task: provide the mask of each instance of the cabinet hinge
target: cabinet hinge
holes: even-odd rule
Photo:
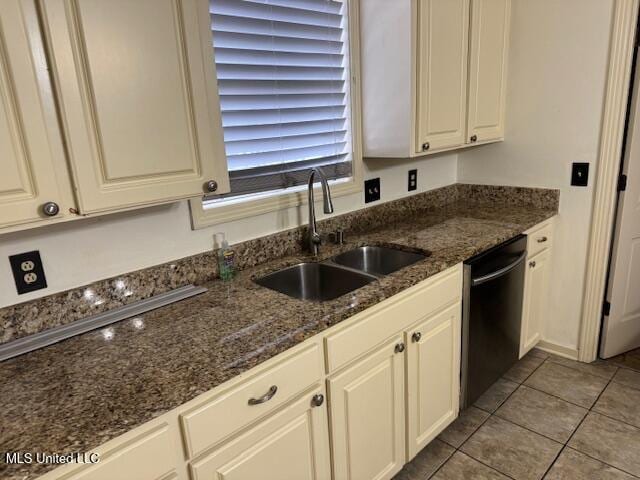
[[[603,304],[603,315],[605,316],[609,316],[610,314],[611,308],[611,304],[610,302],[605,300]]]
[[[625,191],[627,186],[627,175],[623,174],[622,173],[619,177],[618,182],[618,188],[617,186],[618,191]]]

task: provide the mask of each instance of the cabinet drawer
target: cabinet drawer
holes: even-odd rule
[[[411,288],[354,317],[349,326],[325,338],[328,371],[332,372],[352,361],[396,333],[445,306],[459,300],[462,292],[462,275],[461,266],[457,265]]]
[[[253,425],[241,434],[223,443],[207,455],[190,464],[190,479],[195,480],[231,479],[246,480],[322,480],[331,478],[327,409],[326,402],[319,406],[312,404],[311,399],[314,394],[324,394],[324,387],[319,383],[308,393],[288,403],[278,411]]]
[[[181,423],[189,457],[195,456],[283,404],[287,400],[319,381],[322,375],[322,352],[318,343],[313,343],[290,353],[286,353],[277,363],[261,371],[246,381],[231,387],[227,390],[213,395],[192,409],[180,415]]]
[[[177,443],[172,435],[176,431],[170,429],[166,423],[155,428],[119,445],[105,451],[100,447],[100,460],[98,464],[81,468],[73,473],[59,475],[54,471],[51,477],[60,480],[112,480],[116,479],[129,480],[162,480],[175,478]]]
[[[553,231],[553,225],[551,221],[548,221],[533,228],[526,232],[528,238],[527,243],[528,257],[531,257],[551,246]]]

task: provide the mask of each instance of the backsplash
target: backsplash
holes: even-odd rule
[[[0,344],[51,328],[68,323],[189,284],[203,284],[216,278],[218,274],[216,258],[213,251],[203,253],[93,283],[89,285],[0,309]],[[455,184],[419,194],[325,219],[318,223],[320,232],[328,232],[340,228],[348,232],[360,232],[397,221],[418,211],[439,208],[462,198],[472,202],[508,203],[514,205],[529,205],[557,210],[559,201],[559,191],[547,189],[460,184]],[[240,270],[258,265],[283,256],[301,253],[304,249],[305,227],[300,227],[233,245],[236,256],[236,267]]]

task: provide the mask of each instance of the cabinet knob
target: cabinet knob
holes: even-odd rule
[[[405,349],[405,344],[403,343],[399,343],[395,345],[395,350],[394,348],[395,353],[402,353]]]
[[[543,243],[547,241],[549,239],[545,236],[538,238],[537,241],[539,243]]]
[[[529,266],[532,268],[536,266],[536,261],[531,261],[530,263],[529,261]]]
[[[421,338],[422,335],[421,332],[414,332],[412,336],[412,341],[415,343],[419,342]]]
[[[258,398],[251,398],[248,400],[248,404],[252,406],[254,405],[258,405],[266,402],[270,400],[276,393],[278,389],[276,385],[274,385],[270,387],[270,388],[265,394]]]
[[[476,142],[477,140],[477,135],[473,135],[470,137],[470,141],[472,142]]]
[[[422,151],[426,151],[429,150],[430,147],[430,143],[428,142],[426,142],[422,144]]]
[[[311,404],[312,402],[312,406],[317,407],[322,405],[324,401],[324,395],[322,394],[316,394],[312,397]]]
[[[208,192],[212,193],[216,191],[218,187],[218,185],[216,181],[214,180],[210,180],[205,183],[205,191]]]
[[[54,202],[46,202],[42,207],[43,212],[46,216],[50,216],[51,217],[55,216],[59,213],[60,209],[58,204]]]

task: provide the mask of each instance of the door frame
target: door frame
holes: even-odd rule
[[[599,148],[593,209],[592,213],[582,309],[582,318],[578,348],[580,361],[591,362],[597,358],[599,339],[606,288],[609,259],[615,224],[617,198],[618,194],[617,188],[626,122],[626,114],[629,97],[638,12],[640,0],[615,0],[610,43],[609,62]]]

